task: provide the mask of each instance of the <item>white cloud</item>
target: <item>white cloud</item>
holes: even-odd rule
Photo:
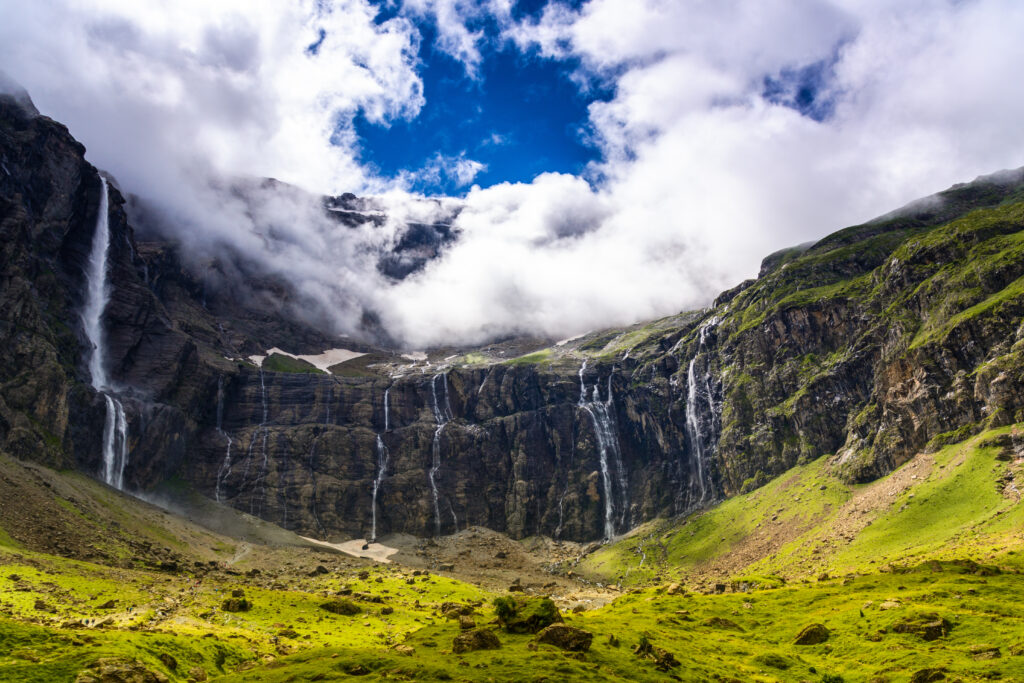
[[[362,307],[377,311],[391,333],[412,345],[473,341],[516,331],[560,336],[704,305],[721,289],[755,273],[762,255],[888,211],[914,198],[990,171],[1024,164],[1024,90],[1014,87],[1024,55],[1024,5],[1015,1],[827,0],[590,0],[577,10],[551,3],[538,18],[514,22],[509,0],[407,0],[396,18],[378,25],[366,1],[312,2],[179,2],[172,6],[106,1],[90,5],[39,3],[0,16],[0,66],[26,86],[44,112],[69,124],[98,164],[113,171],[127,188],[177,208],[182,226],[198,225],[291,277],[303,293],[320,302],[342,329],[354,330]],[[373,254],[396,243],[404,216],[428,221],[451,212],[452,201],[433,202],[395,190],[430,172],[468,186],[483,166],[465,155],[437,157],[425,168],[382,179],[360,165],[352,120],[358,111],[379,122],[416,116],[424,103],[416,53],[423,18],[437,22],[438,47],[462,62],[475,77],[494,40],[507,41],[534,58],[564,59],[580,84],[599,83],[613,91],[610,101],[592,104],[587,122],[602,156],[582,178],[548,173],[531,182],[470,189],[456,223],[462,237],[443,257],[401,284],[387,284],[374,271]],[[255,192],[260,220],[247,219],[252,210],[208,188],[211,178],[240,174],[277,177],[317,191],[381,191],[395,218],[383,228],[338,232],[304,194]],[[817,63],[828,116],[811,118],[764,96],[766,78],[793,78]],[[304,53],[322,29],[326,35],[315,57]],[[497,39],[482,30],[487,21],[500,29]],[[283,238],[270,249],[265,238],[272,231]]]
[[[425,164],[422,168],[414,170],[402,170],[397,177],[397,186],[406,188],[419,184],[425,184],[429,186],[441,186],[451,183],[457,188],[461,188],[471,184],[478,174],[486,170],[487,165],[479,161],[467,158],[465,150],[458,155],[447,156],[438,153]]]

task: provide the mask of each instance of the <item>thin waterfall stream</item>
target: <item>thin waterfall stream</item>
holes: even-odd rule
[[[107,180],[101,176],[101,193],[93,241],[86,270],[87,297],[82,313],[84,330],[92,348],[88,363],[92,386],[104,396],[106,408],[102,446],[103,464],[101,474],[104,482],[120,490],[124,488],[124,474],[129,458],[127,421],[122,402],[115,396],[110,379],[106,372],[106,339],[102,319],[110,299],[111,289],[108,276],[109,266],[108,261],[110,241],[109,218],[109,190]]]

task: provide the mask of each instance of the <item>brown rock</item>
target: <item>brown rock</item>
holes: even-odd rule
[[[501,643],[495,633],[488,629],[482,628],[464,632],[455,637],[453,641],[452,652],[459,654],[472,651],[488,649],[497,649],[501,647]]]
[[[344,599],[336,599],[321,604],[320,608],[332,613],[336,614],[349,616],[357,614],[361,611],[360,607],[350,600]]]
[[[814,645],[826,642],[831,635],[829,630],[823,624],[813,624],[804,628],[798,635],[794,642],[795,645]]]
[[[583,652],[589,650],[593,639],[593,634],[585,630],[563,624],[553,624],[539,631],[537,638],[539,642],[552,645],[568,651]]]

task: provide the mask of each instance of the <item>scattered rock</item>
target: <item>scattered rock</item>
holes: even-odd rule
[[[176,671],[178,664],[176,659],[171,655],[167,653],[160,653],[158,656],[159,659],[166,667],[172,671]]]
[[[879,604],[879,609],[884,610],[888,610],[899,609],[902,605],[897,601],[888,600]]]
[[[97,606],[97,609],[113,609],[116,605],[116,601],[112,599],[107,601],[102,604]]]
[[[393,607],[388,606],[384,606],[386,607],[381,608],[380,614],[385,616],[388,615],[392,614],[394,611]]]
[[[500,551],[495,554],[495,558],[498,559],[507,559],[507,555],[504,551]],[[12,580],[16,580],[18,579],[14,579]]]
[[[245,591],[242,589],[233,589],[231,595],[236,598],[240,598],[245,597]]]
[[[552,645],[562,649],[577,652],[584,652],[590,649],[593,638],[593,634],[582,629],[562,624],[553,624],[539,631],[537,638],[539,642]]]
[[[551,599],[546,597],[536,598],[530,598],[523,596],[496,597],[494,604],[499,622],[508,633],[536,633],[542,629],[554,623],[561,623],[563,620],[555,604]]]
[[[461,630],[469,630],[475,628],[476,626],[475,622],[471,616],[465,615],[458,615],[458,623]]]
[[[667,595],[675,596],[674,595],[684,594],[686,592],[682,588],[679,583],[673,583],[668,585],[665,591]]]
[[[361,608],[350,600],[344,599],[336,599],[321,604],[320,608],[332,613],[342,615],[354,615],[361,612]]]
[[[679,666],[679,662],[675,658],[673,654],[663,649],[653,645],[646,636],[642,636],[640,641],[633,651],[638,656],[653,660],[657,669],[664,671]]]
[[[813,624],[804,628],[798,635],[794,642],[795,645],[814,645],[826,642],[830,636],[830,632],[823,624]]]
[[[55,612],[54,608],[49,605],[41,599],[36,599],[34,603],[34,609],[38,611],[46,612],[51,613]]]
[[[207,674],[204,668],[198,667],[193,667],[188,671],[190,678],[191,678],[200,683],[204,683],[207,679]]]
[[[221,609],[226,612],[243,612],[251,609],[252,605],[246,598],[233,598],[226,599],[222,602]]]
[[[415,650],[412,646],[401,644],[396,645],[391,649],[398,654],[405,656],[411,656],[415,654]]]
[[[92,664],[88,670],[80,672],[76,678],[74,683],[168,683],[169,679],[164,674],[146,669],[141,661],[112,658],[101,658]]]
[[[369,572],[365,570],[359,572],[357,576],[361,580],[367,580],[369,577]]]
[[[455,637],[453,641],[452,652],[458,654],[479,650],[499,649],[502,645],[495,633],[488,629],[482,628],[464,632]]]
[[[999,658],[1001,657],[1001,652],[999,647],[988,645],[975,645],[970,648],[971,655],[974,659],[981,660],[985,660]]]
[[[452,619],[456,618],[461,615],[472,615],[474,612],[474,608],[470,605],[453,602],[443,602],[440,607],[440,612],[445,618]]]
[[[927,641],[932,641],[947,635],[953,626],[952,622],[933,613],[927,613],[902,619],[893,624],[892,630],[898,633],[915,634]]]

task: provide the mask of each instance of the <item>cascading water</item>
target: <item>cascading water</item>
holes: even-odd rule
[[[704,358],[704,370],[699,378],[697,364],[702,350],[707,346],[708,332],[717,325],[719,319],[713,318],[700,328],[697,351],[689,363],[687,373],[687,393],[685,413],[686,421],[686,433],[690,444],[692,468],[691,476],[700,492],[699,498],[690,506],[698,506],[707,502],[711,493],[711,483],[708,468],[708,459],[712,456],[719,434],[721,406],[716,402],[709,360]]]
[[[261,486],[265,496],[265,481],[267,462],[267,445],[268,433],[266,429],[268,414],[268,404],[266,394],[265,377],[261,367],[259,373],[261,392],[262,413],[260,422],[250,440],[247,452],[240,490],[244,491],[248,485],[255,445],[259,439],[262,443],[262,460],[261,467],[262,471],[255,476],[249,495],[250,505],[250,514],[256,514],[256,492],[257,484]]]
[[[439,373],[431,379],[432,409],[437,427],[434,434],[432,446],[432,465],[428,473],[428,477],[431,487],[434,512],[436,535],[441,536],[441,521],[439,503],[439,496],[436,483],[436,476],[439,470],[441,462],[440,457],[440,438],[445,425],[453,418],[448,398],[447,375],[443,373]],[[444,402],[443,407],[439,400],[437,388],[437,381],[440,377],[443,383]]]
[[[606,401],[601,401],[598,382],[594,384],[590,401],[588,401],[584,374],[586,367],[585,360],[579,372],[580,384],[580,395],[578,406],[590,416],[597,441],[601,475],[604,493],[605,511],[605,540],[611,540],[615,535],[615,493],[612,478],[611,466],[615,466],[621,502],[619,509],[619,526],[624,529],[628,524],[627,515],[629,507],[628,498],[628,484],[622,463],[614,417],[611,375],[608,380]]]
[[[129,458],[127,431],[127,421],[122,403],[113,394],[105,368],[105,335],[102,323],[102,317],[109,301],[111,290],[107,277],[110,236],[109,227],[109,191],[106,179],[101,177],[101,194],[92,246],[86,270],[87,295],[82,317],[85,333],[92,346],[88,364],[92,386],[104,395],[106,410],[103,434],[103,458],[102,477],[104,482],[119,489],[123,489],[125,468]]]
[[[218,503],[222,502],[222,490],[224,482],[230,473],[231,467],[231,449],[233,442],[232,438],[223,430],[223,377],[218,377],[218,388],[216,418],[216,431],[227,441],[225,456],[217,475],[215,493],[215,499]]]
[[[375,542],[377,538],[377,495],[386,473],[389,457],[389,452],[380,433],[376,435],[377,458],[377,471],[372,490],[372,515],[371,542]],[[384,432],[389,432],[389,396],[390,386],[384,392]]]

